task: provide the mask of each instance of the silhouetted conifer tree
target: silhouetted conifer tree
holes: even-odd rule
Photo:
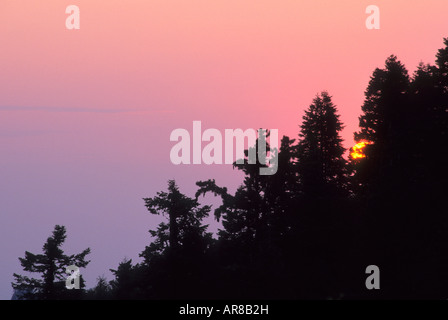
[[[38,299],[42,300],[80,298],[81,290],[69,290],[65,287],[67,278],[66,267],[74,265],[80,268],[85,268],[90,261],[84,259],[90,252],[89,247],[79,254],[67,256],[61,248],[66,239],[66,230],[64,226],[56,225],[51,237],[49,237],[43,247],[43,254],[35,254],[25,251],[25,257],[19,259],[24,271],[41,274],[41,278],[32,278],[22,275],[14,274],[15,282],[12,283],[13,288],[23,293],[22,299]],[[80,282],[81,288],[85,286],[81,276]]]
[[[342,192],[346,189],[347,178],[346,173],[346,162],[343,156],[345,150],[342,144],[342,139],[340,133],[343,127],[338,115],[336,107],[333,103],[330,96],[327,92],[323,92],[316,96],[309,108],[305,112],[301,126],[300,137],[297,150],[298,168],[301,192],[306,196],[314,197],[335,195]]]
[[[179,190],[175,182],[171,180],[168,184],[168,192],[158,192],[156,197],[144,199],[147,209],[153,214],[163,214],[168,215],[169,222],[160,224],[156,230],[150,232],[155,239],[140,255],[144,260],[142,265],[148,278],[143,281],[153,288],[145,293],[150,296],[154,295],[167,298],[184,297],[205,297],[205,281],[204,273],[207,268],[206,253],[212,242],[211,234],[206,231],[208,226],[202,224],[202,220],[209,215],[210,206],[201,206],[197,200],[183,195]]]

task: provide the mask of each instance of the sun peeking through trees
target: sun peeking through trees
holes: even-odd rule
[[[108,282],[101,276],[97,285],[81,297],[89,299],[364,299],[448,298],[448,218],[445,201],[447,174],[445,156],[434,156],[434,150],[447,146],[448,72],[448,37],[436,56],[436,65],[420,64],[412,76],[396,56],[390,56],[382,67],[374,70],[367,88],[359,119],[359,129],[354,135],[356,143],[346,160],[340,134],[343,127],[337,108],[328,92],[321,92],[312,100],[303,117],[297,139],[282,137],[279,151],[271,155],[279,165],[275,175],[260,175],[260,163],[254,165],[247,163],[250,150],[245,150],[243,161],[233,164],[234,168],[244,173],[244,179],[234,194],[211,179],[197,182],[197,192],[193,198],[184,195],[174,181],[169,181],[167,189],[143,200],[150,214],[164,215],[167,219],[150,232],[151,241],[140,254],[142,261],[134,264],[126,258],[112,272],[114,279]],[[59,248],[65,238],[65,229],[58,227],[44,247],[44,255],[27,254],[21,261],[25,271],[35,271],[43,274],[43,281],[16,275],[14,287],[35,290],[38,298],[66,298],[58,286],[60,262],[68,259]],[[215,240],[203,222],[213,208],[201,204],[199,198],[210,193],[223,201],[213,212],[216,219],[223,224]],[[365,270],[371,264],[381,269],[381,290],[368,290],[365,285]],[[85,251],[77,258],[85,266]]]

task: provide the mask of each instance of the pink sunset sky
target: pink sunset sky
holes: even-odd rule
[[[396,54],[412,74],[420,61],[434,63],[436,53],[448,35],[448,1],[444,0],[201,0],[0,0],[0,287],[0,299],[10,299],[12,274],[22,272],[18,259],[27,250],[37,254],[56,223],[66,225],[68,233],[65,249],[69,253],[76,253],[87,247],[92,248],[91,263],[84,272],[88,287],[94,286],[96,277],[104,274],[111,280],[109,268],[115,268],[125,256],[139,262],[138,255],[150,241],[148,231],[163,219],[146,212],[142,198],[166,189],[168,179],[176,179],[182,191],[193,197],[196,181],[213,178],[233,191],[243,179],[227,165],[173,166],[168,155],[174,143],[169,141],[170,132],[178,127],[192,131],[192,121],[201,120],[203,128],[262,128],[279,129],[279,136],[296,137],[303,113],[318,92],[326,90],[331,94],[345,125],[343,136],[346,148],[352,146],[366,87],[374,68],[383,66],[388,55]],[[366,7],[372,4],[380,8],[380,30],[369,30],[365,27]],[[67,30],[65,8],[73,4],[80,7],[80,30]]]

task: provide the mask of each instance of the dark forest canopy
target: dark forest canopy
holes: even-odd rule
[[[366,143],[362,157],[345,157],[340,134],[343,127],[337,107],[328,92],[324,91],[315,96],[304,115],[296,138],[282,137],[280,151],[273,155],[278,160],[278,172],[271,176],[260,175],[257,165],[250,165],[246,162],[233,166],[244,173],[244,181],[233,195],[225,187],[217,185],[214,180],[198,181],[196,197],[190,198],[181,192],[174,181],[168,181],[168,189],[143,200],[150,214],[166,216],[166,221],[150,232],[152,240],[140,254],[142,261],[134,264],[129,260],[124,260],[112,272],[115,278],[109,282],[101,276],[93,289],[82,291],[82,299],[216,299],[221,298],[244,299],[367,299],[448,298],[448,216],[444,201],[447,178],[445,153],[434,152],[447,147],[448,67],[448,37],[437,53],[434,65],[421,63],[411,76],[396,55],[388,57],[383,67],[374,70],[366,91],[355,139]],[[34,297],[65,298],[49,290],[58,273],[40,269],[45,274],[43,282],[31,282],[18,275],[14,288],[21,288],[22,283],[35,284],[39,294]],[[381,268],[381,290],[366,290],[366,267],[373,264]],[[202,220],[211,213],[223,224],[215,240]],[[209,193],[221,198],[222,204],[215,209],[199,204],[200,197]],[[25,271],[30,271],[31,264],[48,258],[28,254],[21,261]]]

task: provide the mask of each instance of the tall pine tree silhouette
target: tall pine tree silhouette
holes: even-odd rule
[[[397,189],[397,185],[390,182],[399,182],[399,179],[391,179],[389,178],[400,173],[400,159],[405,152],[407,138],[404,128],[407,124],[407,116],[409,112],[408,93],[410,82],[407,70],[397,57],[392,55],[386,61],[384,69],[378,68],[374,71],[365,94],[365,99],[362,109],[363,113],[359,119],[360,130],[355,133],[355,141],[365,140],[370,143],[366,148],[367,157],[361,160],[361,177],[358,181],[363,184],[365,193],[392,192]],[[370,187],[376,187],[375,191]]]
[[[343,156],[345,151],[340,135],[343,125],[339,119],[339,115],[330,95],[324,91],[315,97],[305,113],[300,129],[297,151],[297,167],[300,197],[295,226],[296,236],[293,241],[298,247],[299,256],[296,260],[297,269],[302,271],[302,278],[298,277],[298,287],[302,287],[303,295],[308,294],[312,297],[321,297],[332,296],[336,294],[340,285],[339,273],[341,254],[340,249],[342,237],[340,225],[343,220],[342,209],[347,192],[347,180],[346,161]]]
[[[302,193],[306,196],[314,197],[323,196],[327,197],[343,191],[346,187],[346,162],[343,157],[345,150],[342,144],[342,139],[340,133],[343,127],[338,115],[336,107],[333,103],[329,94],[325,91],[318,95],[314,98],[313,102],[305,112],[302,123],[300,127],[299,141],[297,149],[298,169]]]

